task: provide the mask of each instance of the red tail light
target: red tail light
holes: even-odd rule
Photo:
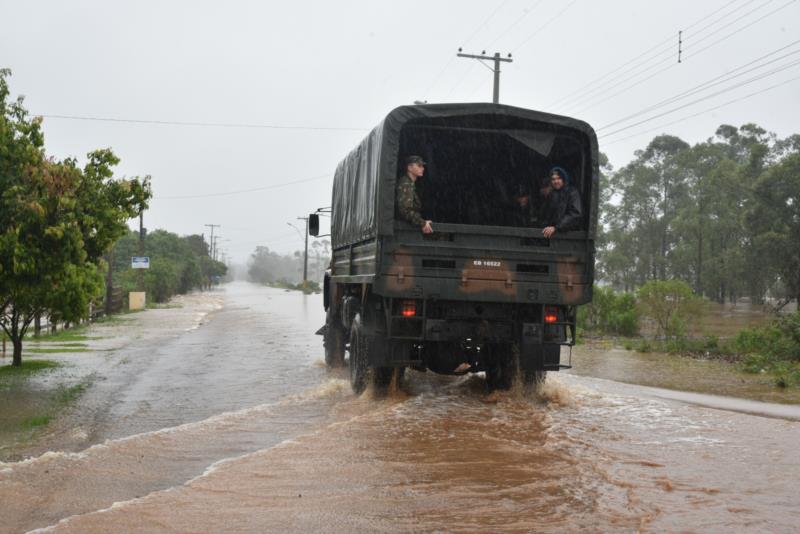
[[[555,306],[545,306],[544,311],[544,323],[554,323],[558,321],[558,308]]]
[[[405,300],[401,302],[401,315],[405,317],[411,317],[416,315],[416,300]]]

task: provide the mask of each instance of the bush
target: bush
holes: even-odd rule
[[[629,293],[616,294],[612,288],[594,287],[593,299],[591,303],[580,307],[578,311],[578,326],[583,329],[596,331],[612,335],[629,336],[634,336],[638,334],[639,326],[639,316],[634,295]]]
[[[789,316],[777,318],[766,325],[758,327],[746,328],[739,332],[732,342],[732,347],[738,354],[745,355],[761,354],[773,360],[800,362],[800,311]]]
[[[657,337],[661,337],[677,339],[686,336],[687,321],[689,317],[697,318],[704,310],[704,304],[701,298],[697,297],[689,285],[679,280],[651,280],[638,289],[638,304],[641,314],[652,319],[657,327]]]

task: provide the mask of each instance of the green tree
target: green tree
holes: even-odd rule
[[[160,229],[146,233],[144,243],[144,253],[152,258],[149,271],[140,274],[130,268],[130,257],[138,254],[139,238],[138,232],[130,231],[117,242],[114,248],[113,270],[115,274],[115,283],[128,292],[138,289],[140,275],[144,280],[144,289],[155,302],[165,302],[176,294],[184,294],[194,289],[202,289],[209,285],[212,277],[221,277],[228,271],[224,263],[211,259],[208,255],[208,247],[200,235],[181,236],[164,230]]]
[[[652,279],[665,279],[671,275],[668,256],[678,238],[674,226],[679,207],[688,195],[686,171],[680,164],[679,155],[689,148],[688,144],[674,136],[662,135],[653,139],[645,150],[637,151],[635,160],[615,173],[610,179],[611,201],[607,203],[603,221],[608,230],[605,235],[607,245],[601,257],[604,272],[615,286],[630,290]]]
[[[753,244],[754,254],[760,258],[762,264],[768,263],[777,273],[786,289],[788,299],[797,299],[800,303],[800,150],[789,155],[762,174],[755,184],[753,201],[747,216],[748,225],[754,232]]]
[[[638,305],[643,316],[651,318],[656,323],[656,337],[676,338],[683,337],[689,320],[698,316],[703,312],[703,300],[696,296],[688,284],[679,280],[651,280],[642,286],[637,292]]]
[[[587,329],[613,335],[634,336],[638,334],[639,328],[639,317],[634,294],[630,293],[617,293],[610,287],[604,287],[594,286],[593,291],[593,298],[591,303],[580,307],[578,317],[580,326]]]
[[[13,343],[13,366],[22,364],[22,341],[28,328],[35,317],[49,312],[67,321],[76,321],[87,314],[89,301],[102,293],[101,256],[126,229],[125,222],[146,207],[150,194],[148,179],[112,180],[112,167],[119,161],[109,149],[89,153],[87,165],[81,170],[73,158],[59,162],[46,159],[40,119],[30,119],[21,98],[9,102],[8,70],[0,71],[0,325]]]

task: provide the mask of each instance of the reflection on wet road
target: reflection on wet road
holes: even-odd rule
[[[573,375],[550,376],[541,395],[528,399],[517,392],[488,395],[481,377],[449,378],[410,372],[408,391],[395,391],[386,398],[352,397],[343,372],[328,374],[320,364],[320,341],[312,333],[322,322],[318,298],[236,283],[225,290],[224,307],[207,315],[200,327],[165,340],[131,377],[119,371],[111,380],[123,385],[115,402],[92,421],[81,423],[106,441],[77,453],[50,452],[27,461],[0,465],[0,502],[4,503],[1,530],[15,532],[52,525],[55,532],[309,532],[430,532],[627,531],[716,531],[789,532],[800,523],[800,500],[794,488],[800,474],[795,449],[800,440],[800,422],[755,416],[660,398],[657,390]]]

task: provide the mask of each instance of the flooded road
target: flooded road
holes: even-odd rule
[[[238,283],[218,293],[188,299],[181,309],[152,310],[135,318],[141,328],[126,341],[98,340],[109,352],[93,353],[96,381],[81,401],[84,406],[61,420],[31,459],[0,464],[1,532],[22,532],[39,528],[55,532],[444,532],[561,532],[566,531],[791,532],[800,524],[800,500],[795,489],[800,475],[795,449],[800,441],[800,410],[796,406],[746,402],[705,395],[682,397],[680,393],[573,374],[550,375],[541,394],[528,398],[515,391],[488,395],[482,377],[449,378],[409,371],[407,389],[379,399],[352,396],[344,372],[328,373],[321,364],[321,340],[312,334],[323,322],[320,297]]]

